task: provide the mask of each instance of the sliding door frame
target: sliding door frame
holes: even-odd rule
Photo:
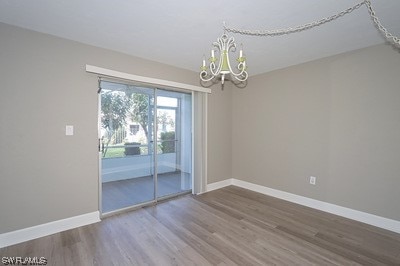
[[[157,134],[157,114],[156,116],[157,108],[157,99],[156,94],[157,88],[151,87],[150,86],[147,88],[152,90],[152,94],[148,93],[149,96],[154,97],[154,104],[152,108],[154,108],[154,116],[149,118],[153,118],[152,134],[152,138],[148,144],[148,152],[150,152],[150,148],[152,145],[152,162],[150,167],[153,178],[153,192],[154,198],[150,200],[133,205],[121,208],[104,213],[102,203],[103,201],[102,196],[103,192],[102,171],[102,164],[101,145],[100,141],[102,136],[101,135],[101,90],[100,85],[102,80],[105,81],[110,81],[123,84],[127,84],[127,82],[123,80],[117,80],[99,77],[98,104],[98,146],[98,159],[99,163],[98,174],[99,185],[98,188],[99,192],[98,203],[100,215],[100,218],[105,218],[117,214],[141,208],[147,206],[155,205],[158,201],[157,196]],[[151,113],[150,106],[149,104],[149,113]]]
[[[156,88],[160,87],[163,89],[180,92],[191,93],[192,107],[192,123],[191,127],[192,131],[191,137],[192,143],[192,190],[192,194],[200,194],[206,192],[207,176],[207,94],[211,93],[211,89],[187,84],[135,75],[94,66],[90,65],[86,65],[86,72],[96,74],[99,78],[103,78],[121,82],[125,82],[139,86],[147,87],[155,89],[155,107],[157,101],[156,92]],[[157,197],[157,179],[156,172],[154,177],[155,183],[155,196],[154,200],[120,209],[103,214],[102,209],[102,205],[101,162],[101,157],[99,153],[99,167],[98,171],[99,181],[99,207],[101,218],[127,211],[137,209],[142,207],[156,204],[159,201],[181,194],[188,193],[186,192],[169,195],[162,197]],[[155,148],[157,144],[157,136],[153,133],[153,150],[155,167],[157,167],[157,149]],[[195,111],[202,110],[200,115],[202,119],[201,123],[196,122]],[[205,93],[201,101],[195,102],[195,93]],[[100,116],[98,116],[98,137],[101,138],[101,127]],[[101,94],[98,92],[98,114],[100,114],[101,102]],[[201,157],[195,156],[195,148],[201,146]],[[195,139],[196,129],[201,130],[200,139]],[[154,125],[156,128],[156,115],[154,115]]]

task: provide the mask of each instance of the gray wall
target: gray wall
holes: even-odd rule
[[[379,45],[319,60],[253,77],[249,81],[249,86],[245,90],[233,89],[232,173],[235,178],[276,189],[393,219],[400,220],[400,88],[400,53],[387,45]],[[317,176],[317,183],[314,187],[307,182],[310,175]]]
[[[232,91],[235,89],[227,82],[223,91],[220,86],[216,86],[213,90],[211,96],[208,100],[208,183],[212,183],[224,180],[232,177],[232,131]]]
[[[97,76],[85,72],[85,65],[89,64],[134,74],[190,84],[199,85],[198,73],[193,72],[103,49],[15,27],[0,23],[0,127],[0,233],[7,232],[98,210],[97,104]],[[212,135],[220,131],[229,131],[230,124],[216,122],[219,117],[210,116],[209,120],[213,127],[210,131],[211,144],[208,148],[210,154],[220,153],[222,149],[229,151],[231,145],[220,135]],[[222,98],[219,92],[215,95],[209,95],[209,109],[222,113],[230,113],[230,105],[225,102],[219,107],[218,102]],[[231,166],[230,161],[220,164],[209,164],[209,171],[216,181],[215,173],[225,177],[230,177]],[[65,136],[65,127],[68,123],[75,126],[75,136]]]

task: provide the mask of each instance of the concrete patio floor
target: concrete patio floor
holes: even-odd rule
[[[154,199],[154,180],[153,176],[146,176],[142,177],[139,177],[122,180],[106,182],[102,184],[102,212],[105,213],[127,207],[150,201]],[[192,186],[191,174],[178,171],[169,173],[158,174],[157,181],[158,197],[166,196],[182,192],[191,190]]]

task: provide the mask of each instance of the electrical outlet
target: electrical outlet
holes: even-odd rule
[[[316,177],[312,176],[310,176],[309,181],[310,184],[315,185],[316,183]]]

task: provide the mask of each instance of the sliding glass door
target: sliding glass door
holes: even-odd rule
[[[192,113],[191,94],[180,93],[163,90],[157,90],[157,144],[158,148],[157,155],[157,197],[161,198],[186,191],[192,189],[192,176],[191,172],[192,166]]]
[[[100,131],[101,181],[101,213],[108,213],[148,203],[155,202],[161,197],[165,197],[191,191],[192,185],[191,163],[192,154],[191,135],[192,121],[191,94],[170,91],[152,88],[147,88],[115,82],[101,81],[100,113],[101,127]]]

